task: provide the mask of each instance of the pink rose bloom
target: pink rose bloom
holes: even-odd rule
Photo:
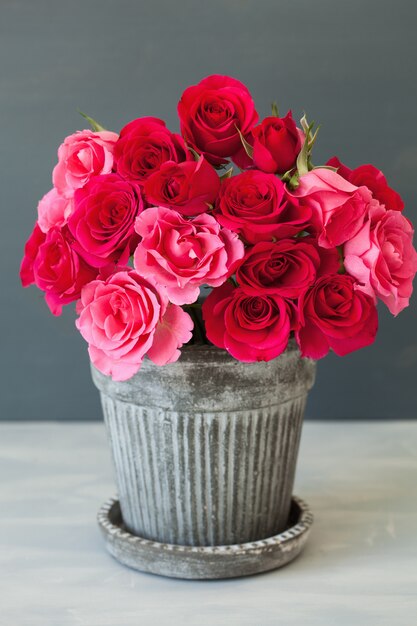
[[[373,343],[378,329],[378,319],[376,307],[370,297],[358,289],[356,282],[352,277],[345,274],[335,274],[322,277],[311,287],[300,296],[299,303],[299,327],[296,333],[296,338],[300,348],[302,356],[317,359],[324,358],[331,348],[338,356],[343,356],[353,351],[360,349]]]
[[[75,190],[82,187],[94,176],[111,172],[113,165],[113,153],[115,144],[119,137],[115,132],[105,131],[96,132],[89,130],[82,130],[67,137],[58,149],[58,162],[53,171],[53,183],[59,193],[69,197],[73,195]]]
[[[197,161],[186,161],[179,163],[169,161],[161,165],[160,169],[151,175],[144,183],[144,193],[149,204],[155,206],[161,206],[175,209],[184,216],[193,216],[207,211],[208,207],[214,204],[220,187],[220,178],[215,170],[203,156]]]
[[[159,284],[166,286],[169,299],[176,304],[190,304],[198,298],[200,285],[206,284],[213,286],[221,285],[233,272],[237,263],[244,255],[244,245],[233,232],[221,227],[213,217],[207,214],[200,214],[192,220],[185,219],[175,211],[160,207],[153,207],[144,211],[136,220],[136,231],[142,238],[136,249],[134,256],[134,265],[138,273],[146,277],[154,277]]]
[[[102,267],[110,263],[126,264],[138,240],[134,228],[136,218],[143,209],[144,204],[142,198],[140,185],[132,181],[125,181],[116,174],[108,174],[92,178],[83,189],[77,190],[74,197],[75,209],[69,220],[69,228],[75,240],[73,246],[82,257],[91,265],[95,267]]]
[[[374,205],[369,212],[369,218],[356,236],[346,243],[344,249],[346,270],[359,281],[362,290],[374,298],[379,297],[387,306],[392,314],[396,315],[409,305],[409,299],[413,290],[412,282],[417,271],[417,253],[413,246],[413,236],[414,232],[411,223],[397,210],[386,210],[382,205]]]
[[[268,361],[276,357],[286,349],[291,329],[296,321],[293,309],[282,297],[272,294],[248,295],[240,288],[236,288],[228,282],[210,292],[202,307],[207,337],[213,344],[220,348],[225,349],[235,358],[243,362]]]
[[[72,248],[67,238],[67,229],[62,230],[56,227],[51,228],[45,235],[41,230],[37,223],[25,247],[25,252],[20,271],[20,276],[23,288],[34,284],[45,293],[45,300],[53,315],[60,315],[62,311],[62,306],[78,299],[83,286],[96,277],[97,271],[87,265]]]
[[[53,226],[61,227],[66,224],[73,210],[73,202],[72,198],[68,198],[58,193],[57,188],[53,188],[38,202],[38,223],[41,230],[46,234]]]
[[[324,168],[317,168],[302,176],[299,180],[299,186],[291,193],[298,201],[301,207],[310,208],[313,212],[312,223],[313,229],[317,231],[319,245],[326,248],[337,247],[353,237],[363,225],[373,195],[366,186],[356,187],[334,172]]]
[[[103,374],[112,376],[113,380],[122,381],[132,377],[139,369],[146,354],[159,366],[176,361],[180,355],[179,348],[191,339],[193,326],[190,316],[177,306],[169,304],[164,291],[132,270],[127,268],[110,275],[106,280],[95,280],[84,287],[77,308],[79,315],[76,326],[89,345],[88,349],[91,361]]]

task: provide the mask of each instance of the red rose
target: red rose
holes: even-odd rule
[[[276,295],[264,295],[252,296],[247,294],[240,288],[236,288],[229,282],[214,289],[204,302],[202,309],[208,339],[219,348],[225,349],[235,358],[243,362],[268,361],[276,357],[286,349],[288,343],[292,321],[292,313],[284,299]]]
[[[75,211],[70,217],[68,224],[70,230],[75,240],[73,247],[92,266],[101,267],[111,263],[118,263],[122,265],[126,263],[138,239],[135,235],[134,226],[136,217],[143,211],[143,202],[139,185],[122,179],[116,173],[101,176],[93,177],[85,187],[75,192]]]
[[[135,180],[143,180],[155,171],[159,169],[161,165],[167,161],[180,162],[193,159],[185,145],[181,136],[170,131],[166,127],[165,122],[157,118],[151,117],[143,117],[132,121],[123,128],[114,149],[115,169],[123,178]]]
[[[356,281],[348,275],[336,274],[323,277],[317,281],[315,285],[301,295],[299,301],[299,329],[296,334],[302,355],[316,359],[325,357],[331,347],[337,355],[342,356],[373,343],[378,327],[377,311],[372,299],[357,288]]]
[[[245,257],[236,272],[236,278],[243,291],[249,294],[275,294],[294,299],[315,282],[317,276],[337,272],[339,267],[339,260],[337,250],[333,249],[329,250],[320,249],[312,243],[309,237],[298,239],[285,239],[275,242],[260,242],[248,250]]]
[[[251,244],[261,241],[269,241],[276,237],[284,237],[293,235],[301,231],[308,225],[312,213],[308,206],[300,207],[297,202],[288,196],[285,186],[279,178],[274,175],[254,170],[249,170],[225,180],[222,184],[218,198],[216,216],[219,222],[224,226],[238,233]]]
[[[25,253],[21,265],[20,276],[23,287],[34,284],[45,293],[45,301],[54,315],[60,315],[62,311],[62,306],[79,299],[82,287],[97,276],[97,271],[87,265],[72,248],[66,236],[67,230],[62,230],[57,227],[52,227],[46,234],[42,232],[37,223],[25,247]]]
[[[220,187],[220,179],[217,173],[203,156],[197,161],[190,161],[179,163],[167,162],[162,165],[160,169],[147,179],[144,186],[144,190],[147,201],[152,205],[170,208],[174,208],[184,216],[193,216],[207,211],[208,207],[214,203]]]
[[[302,146],[302,132],[297,128],[292,116],[291,110],[284,118],[274,117],[265,118],[252,132],[253,138],[253,160],[256,167],[265,172],[281,174],[291,169],[295,166],[297,158]]]
[[[213,75],[204,79],[198,84],[187,88],[183,94],[178,105],[178,111],[181,127],[181,131],[186,141],[197,151],[204,154],[213,165],[219,165],[225,163],[227,158],[243,152],[239,131],[245,136],[249,133],[258,120],[258,116],[251,95],[246,87],[240,81],[227,76]]]
[[[404,208],[404,203],[400,195],[388,185],[386,178],[382,172],[370,164],[362,165],[352,170],[340,162],[337,157],[333,157],[326,164],[337,168],[338,174],[353,184],[359,187],[364,186],[368,187],[372,194],[380,203],[384,204],[387,210],[395,210],[402,211]]]

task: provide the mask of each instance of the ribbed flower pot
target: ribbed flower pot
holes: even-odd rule
[[[142,539],[185,546],[221,546],[251,542],[274,536],[288,528],[288,524],[297,457],[307,394],[314,382],[315,361],[301,358],[295,343],[291,342],[286,352],[275,360],[248,364],[235,360],[225,351],[209,346],[192,346],[184,348],[178,362],[160,368],[146,359],[138,374],[126,382],[115,382],[92,367],[93,379],[100,392],[107,430],[113,454],[121,513],[125,529]]]

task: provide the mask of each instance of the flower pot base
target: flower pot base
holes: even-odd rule
[[[305,502],[293,496],[287,530],[275,536],[248,543],[234,545],[195,547],[160,543],[133,535],[125,529],[120,510],[119,501],[115,498],[110,499],[103,505],[98,514],[98,523],[103,534],[108,552],[121,563],[139,571],[183,579],[220,579],[247,576],[279,568],[294,560],[302,550],[307,540],[313,520],[313,516]]]

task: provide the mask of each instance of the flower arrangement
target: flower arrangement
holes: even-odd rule
[[[24,287],[34,284],[45,293],[45,301],[54,315],[60,315],[63,306],[76,301],[77,328],[88,343],[90,359],[99,370],[117,380],[126,380],[138,371],[146,355],[160,366],[178,360],[181,346],[191,341],[208,341],[244,362],[272,360],[284,351],[293,333],[303,356],[320,359],[331,349],[341,356],[373,343],[378,325],[376,302],[380,299],[395,316],[408,305],[417,264],[412,225],[404,215],[402,198],[389,186],[383,173],[370,164],[351,169],[333,157],[322,167],[313,166],[311,155],[318,131],[303,117],[298,128],[290,112],[281,118],[274,103],[271,115],[260,122],[250,92],[239,80],[216,74],[185,90],[178,105],[181,134],[171,132],[160,118],[144,117],[131,121],[116,135],[86,116],[92,128],[68,136],[58,150],[58,162],[52,173],[53,187],[39,202],[37,222],[25,248],[20,278]],[[202,287],[212,289],[202,303]]]

